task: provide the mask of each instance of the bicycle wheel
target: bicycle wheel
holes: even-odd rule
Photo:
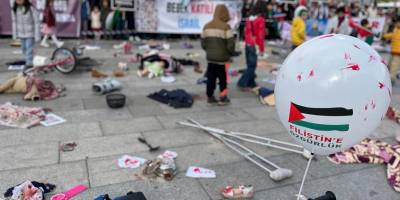
[[[63,62],[62,64],[56,65],[56,69],[62,73],[66,74],[71,73],[75,69],[77,61],[75,56],[73,52],[67,48],[58,48],[53,52],[52,59],[54,61],[63,61],[61,60],[71,59],[67,62]]]

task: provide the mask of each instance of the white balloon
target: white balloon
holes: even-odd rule
[[[381,57],[374,49],[364,42],[354,37],[337,34],[330,34],[321,36],[308,41],[297,48],[290,54],[284,62],[278,74],[275,89],[276,106],[280,120],[291,135],[308,150],[321,155],[328,155],[348,148],[356,144],[369,135],[381,122],[390,104],[392,87],[389,74],[385,63]]]

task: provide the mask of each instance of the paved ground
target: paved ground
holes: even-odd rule
[[[61,192],[77,184],[84,184],[90,186],[89,190],[73,199],[89,200],[100,194],[108,193],[114,196],[123,194],[129,191],[143,191],[148,199],[179,200],[187,199],[204,200],[221,198],[218,191],[226,185],[251,184],[255,186],[255,199],[264,200],[291,200],[298,189],[307,160],[298,155],[268,148],[254,147],[262,155],[282,166],[294,170],[294,176],[281,182],[273,182],[266,173],[228,149],[221,143],[198,130],[177,125],[175,123],[191,117],[205,124],[230,130],[247,132],[287,141],[292,141],[279,122],[274,108],[261,105],[254,95],[237,91],[235,87],[236,77],[231,85],[231,93],[232,105],[225,107],[209,107],[204,100],[196,101],[191,109],[176,110],[148,99],[145,95],[163,89],[183,88],[194,94],[204,94],[205,86],[196,85],[195,80],[201,76],[188,69],[178,76],[176,83],[166,84],[157,79],[138,78],[132,70],[127,77],[118,79],[124,84],[122,92],[128,96],[128,104],[124,109],[111,110],[106,105],[104,96],[94,96],[91,91],[91,86],[95,81],[84,67],[69,75],[63,75],[57,72],[45,75],[46,78],[65,85],[68,91],[66,97],[47,102],[24,102],[21,95],[0,95],[0,104],[9,101],[22,105],[47,107],[53,109],[55,113],[67,119],[67,123],[52,127],[36,127],[29,130],[0,128],[0,191],[4,191],[9,187],[27,180],[46,181],[57,185],[57,192]],[[312,163],[311,170],[304,188],[304,193],[311,196],[317,196],[328,190],[334,191],[339,200],[393,200],[400,199],[400,195],[387,184],[385,167],[376,165],[334,165],[323,157],[318,157],[318,161]],[[145,146],[137,141],[137,136],[144,136],[152,144],[161,146],[163,150],[169,149],[178,152],[177,164],[180,173],[172,182],[134,181],[135,170],[118,169],[116,160],[123,154],[144,157],[150,159],[158,155],[148,153]],[[113,57],[112,42],[104,42],[102,50],[88,51],[87,55],[101,62],[99,69],[110,73],[120,61],[125,61],[126,57]],[[0,40],[0,79],[1,83],[15,74],[8,71],[4,63],[21,56],[12,53],[12,48],[8,47],[8,40]],[[394,144],[394,136],[400,133],[400,126],[386,119],[372,135]],[[184,177],[184,172],[190,164],[214,169],[217,174],[217,179],[193,179]],[[179,48],[179,43],[173,43],[171,53],[177,56],[183,56],[188,52],[197,52],[201,54],[201,63],[206,64],[197,41],[194,50],[184,50]],[[59,144],[67,141],[74,141],[79,144],[74,152],[63,153],[58,150]],[[234,68],[244,67],[244,58],[235,58]],[[52,50],[46,49],[38,49],[39,55],[49,55]],[[394,105],[399,103],[399,93],[397,88],[393,97]],[[259,80],[267,76],[266,70],[258,70]],[[270,62],[280,62],[284,59],[274,55]]]

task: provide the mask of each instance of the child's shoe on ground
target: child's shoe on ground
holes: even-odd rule
[[[242,185],[236,188],[235,188],[232,186],[228,186],[223,189],[222,192],[221,191],[223,197],[227,199],[252,199],[254,191],[253,186],[249,185]]]
[[[50,46],[47,42],[43,41],[40,43],[40,46],[47,48],[51,47]]]
[[[211,105],[218,105],[218,103],[219,103],[215,97],[209,97],[207,101],[208,104]]]
[[[230,104],[230,99],[226,96],[222,97],[221,97],[218,103],[218,105],[223,106]]]

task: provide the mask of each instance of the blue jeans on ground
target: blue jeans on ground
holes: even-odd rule
[[[245,52],[247,68],[246,70],[241,77],[238,82],[238,86],[241,87],[247,88],[248,87],[252,88],[257,86],[256,82],[255,81],[255,72],[257,64],[257,57],[256,50],[255,46],[247,46],[246,44]]]
[[[25,57],[26,64],[24,65],[28,66],[32,66],[33,64],[33,55],[34,43],[34,38],[21,38],[21,43],[22,51]]]

